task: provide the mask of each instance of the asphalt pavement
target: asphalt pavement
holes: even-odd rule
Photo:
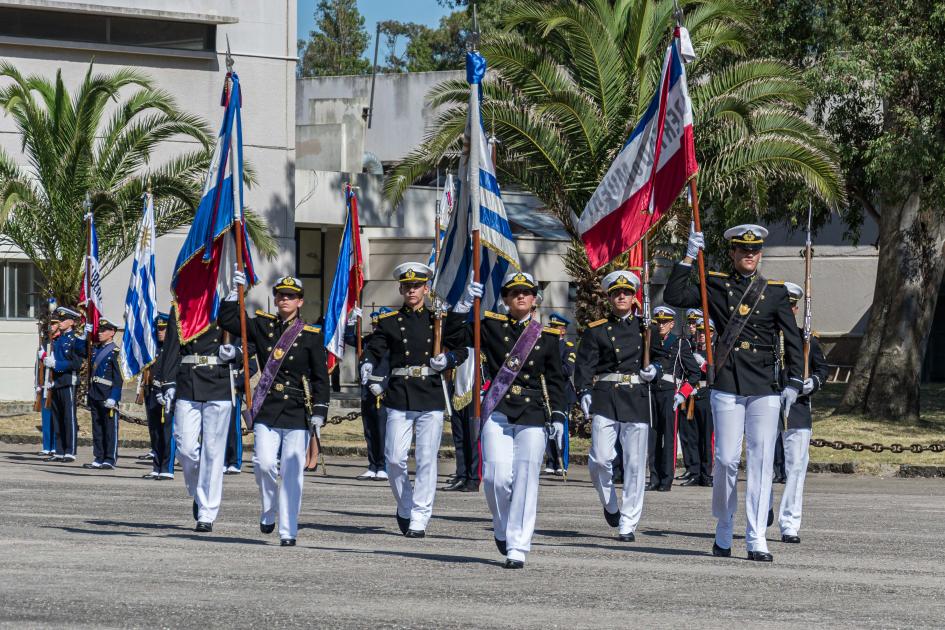
[[[492,541],[491,521],[483,494],[439,492],[426,539],[405,539],[395,525],[393,500],[386,482],[356,481],[364,460],[330,458],[327,477],[307,473],[298,547],[280,548],[277,534],[263,535],[258,530],[258,494],[249,463],[242,475],[225,477],[223,508],[211,534],[195,534],[181,474],[171,483],[141,480],[146,467],[126,457],[116,471],[100,472],[39,461],[33,445],[0,445],[0,627],[133,628],[224,627],[425,628],[494,627],[539,628],[943,627],[945,618],[945,480],[819,474],[809,475],[800,545],[782,545],[776,525],[768,530],[773,564],[746,561],[743,536],[737,535],[730,560],[712,557],[711,489],[675,487],[671,493],[647,493],[636,543],[619,543],[605,521],[585,467],[575,468],[566,484],[556,477],[542,480],[536,537],[525,570],[506,571]],[[441,462],[440,473],[449,474],[452,462]],[[78,462],[89,461],[89,449],[83,449]],[[744,519],[739,517],[735,532],[744,532]]]

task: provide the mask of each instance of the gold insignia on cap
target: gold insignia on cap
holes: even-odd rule
[[[412,280],[416,278],[416,272],[412,269],[408,269],[404,275],[404,278],[408,280]]]
[[[742,239],[747,242],[751,243],[758,239],[758,238],[753,231],[749,230],[742,235]]]
[[[525,275],[520,273],[515,276],[513,280],[515,282],[527,282],[527,279]]]

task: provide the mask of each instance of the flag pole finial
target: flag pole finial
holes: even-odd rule
[[[471,5],[472,5],[473,21],[472,27],[467,44],[467,50],[471,52],[474,51],[478,51],[480,42],[481,34],[479,28],[477,6],[476,0],[472,0]]]
[[[225,63],[228,73],[232,73],[235,61],[231,54],[230,44],[228,35],[227,34],[226,39],[227,46],[225,58]]]

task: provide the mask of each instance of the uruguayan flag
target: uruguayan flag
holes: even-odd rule
[[[120,353],[120,367],[125,381],[135,377],[155,361],[157,350],[155,320],[157,315],[154,254],[155,228],[153,197],[149,192],[144,198],[144,211],[125,304],[125,326]]]
[[[486,70],[486,61],[476,51],[467,53],[467,79],[470,84],[470,98],[466,132],[470,153],[461,158],[459,169],[459,201],[450,219],[444,239],[433,288],[435,294],[450,305],[454,305],[460,300],[472,274],[473,251],[471,234],[474,229],[479,229],[482,248],[480,271],[480,279],[484,286],[482,309],[493,310],[498,299],[502,281],[510,267],[521,269],[516,245],[504,208],[489,145],[484,132],[479,111],[480,99],[480,85]]]

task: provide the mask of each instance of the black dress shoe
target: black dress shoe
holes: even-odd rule
[[[773,477],[773,483],[782,484],[782,485],[786,483],[786,477],[782,475],[777,475]]]
[[[713,480],[711,476],[707,477],[705,477],[700,481],[700,485],[704,487],[713,487]]]
[[[659,488],[659,484],[657,483],[649,483],[645,488],[646,491],[657,491]]]
[[[460,479],[457,475],[453,475],[449,477],[448,477],[445,482],[446,486],[448,486],[452,485],[457,482],[456,481]]]
[[[604,507],[604,513],[605,519],[607,523],[610,527],[616,527],[619,525],[620,517],[620,512],[610,513]]]
[[[659,486],[656,491],[663,492],[667,492],[671,491],[672,485],[667,485],[669,486]]]
[[[799,544],[801,541],[798,535],[782,535],[781,540],[784,543]]]
[[[457,478],[447,484],[443,489],[445,491],[455,491],[460,490],[466,485],[466,480],[461,478]]]
[[[395,513],[395,517],[397,521],[398,526],[402,534],[406,535],[409,528],[410,520],[409,518],[400,517],[399,514]]]
[[[752,561],[767,562],[773,562],[773,555],[767,552],[749,551],[748,554],[748,559]]]
[[[507,559],[505,563],[504,568],[509,569],[524,569],[524,562],[522,561]]]
[[[404,535],[408,538],[415,538],[420,539],[425,537],[425,530],[420,530],[408,529]]]
[[[616,486],[622,486],[624,480],[622,474],[620,475],[614,475],[613,478],[613,484]]]
[[[265,534],[269,534],[273,532],[275,527],[275,523],[268,524],[260,523],[259,525],[261,533]]]
[[[291,546],[296,546],[296,539],[292,538],[287,538],[289,539],[281,539],[280,542],[280,546],[284,547]]]
[[[82,465],[82,468],[86,469],[97,470],[102,468],[102,464],[96,465],[93,463],[86,463]]]
[[[44,462],[60,462],[64,461],[64,457],[56,455],[52,455],[43,459]]]
[[[635,536],[633,532],[625,534],[619,534],[617,539],[622,542],[635,542]]]
[[[506,541],[500,540],[494,537],[495,544],[500,554],[503,556],[507,555],[507,548]]]
[[[702,485],[699,479],[695,477],[691,477],[683,482],[679,485],[683,487],[697,486]]]
[[[200,522],[196,523],[195,532],[207,533],[212,532],[212,523],[208,522]]]
[[[192,505],[192,512],[193,518],[194,520],[198,520],[199,508],[196,499],[194,499]]]
[[[693,474],[687,471],[680,475],[676,476],[675,475],[675,480],[688,480],[693,478],[694,476]]]
[[[720,547],[717,543],[713,542],[712,555],[718,557],[731,557],[731,548],[724,548]]]
[[[767,517],[767,527],[770,527],[774,522],[774,514],[773,509],[769,509]]]
[[[479,484],[474,481],[468,481],[458,488],[458,492],[475,493],[479,493]]]

